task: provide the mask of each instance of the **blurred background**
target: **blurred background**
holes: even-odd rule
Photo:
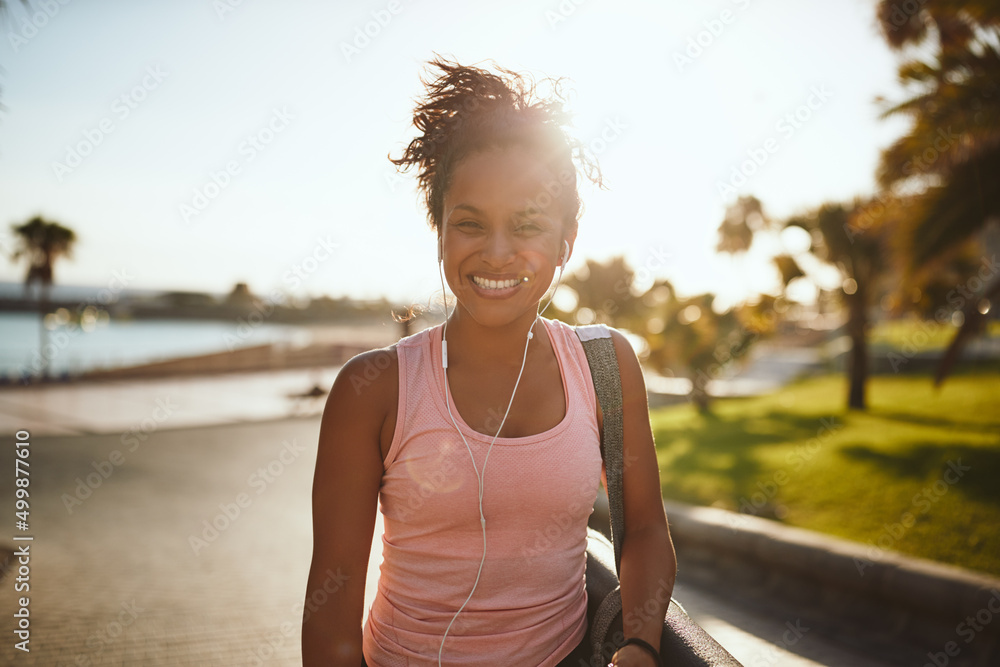
[[[153,663],[181,653],[221,664],[297,661],[299,620],[310,546],[309,489],[322,403],[340,365],[358,352],[392,343],[443,319],[434,244],[412,177],[389,164],[414,134],[410,118],[427,60],[436,55],[563,79],[576,135],[599,161],[608,188],[581,187],[585,208],[573,257],[546,315],[577,324],[603,322],[627,332],[645,368],[665,500],[721,512],[734,531],[762,520],[852,542],[859,570],[903,556],[942,567],[944,597],[963,576],[985,591],[1000,571],[1000,319],[1000,2],[851,0],[839,3],[739,0],[662,4],[638,0],[481,3],[188,1],[167,4],[6,0],[0,18],[0,416],[5,438],[24,428],[37,440],[40,533],[59,530],[59,556],[37,557],[58,588],[39,575],[38,640],[57,659]],[[822,614],[810,641],[782,641],[784,625],[807,613],[787,600],[776,604],[773,627],[712,597],[721,566],[688,583],[697,618],[747,664],[917,664],[963,634],[948,617],[923,645],[892,622],[867,642],[844,641],[843,613]],[[269,581],[277,600],[226,626],[232,644],[194,637],[182,601],[154,595],[180,566],[230,615],[246,586],[212,579],[249,551],[259,555],[238,576]],[[97,556],[107,541],[145,529],[180,560],[107,564]],[[999,627],[983,626],[950,664],[987,664]],[[70,583],[97,572],[133,573],[113,594]],[[224,510],[243,489],[267,495],[235,519]],[[126,626],[115,610],[137,591],[147,610]],[[282,556],[254,525],[282,525]],[[213,464],[195,475],[175,465],[183,455]],[[422,314],[404,323],[396,316],[416,304]],[[927,619],[894,599],[895,613]],[[771,582],[776,575],[761,564],[755,576]]]

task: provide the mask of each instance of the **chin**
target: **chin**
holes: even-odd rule
[[[508,325],[522,319],[529,318],[534,319],[538,309],[538,301],[526,306],[524,305],[518,306],[513,304],[507,305],[495,305],[479,301],[470,308],[467,304],[463,304],[463,308],[474,321],[485,327],[499,327]]]

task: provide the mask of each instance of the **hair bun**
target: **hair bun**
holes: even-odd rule
[[[587,155],[584,146],[566,131],[570,118],[563,105],[562,79],[542,79],[551,86],[550,96],[538,96],[537,86],[532,78],[494,65],[497,74],[478,67],[464,66],[437,56],[427,64],[441,72],[430,80],[421,79],[427,90],[414,112],[413,123],[420,134],[409,143],[399,158],[390,158],[400,171],[418,167],[418,185],[424,196],[430,225],[434,230],[440,226],[444,195],[453,169],[468,154],[485,148],[524,145],[539,151],[552,165],[554,173],[571,172],[572,187],[567,188],[568,213],[575,224],[580,208],[576,187],[576,162],[581,166],[590,180],[601,186],[600,170],[595,161]]]

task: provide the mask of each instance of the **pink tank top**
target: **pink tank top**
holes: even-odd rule
[[[442,655],[443,665],[555,665],[581,641],[586,631],[585,551],[587,522],[600,484],[601,464],[595,393],[586,356],[573,328],[559,321],[541,318],[552,344],[563,381],[566,413],[561,422],[543,433],[517,438],[497,438],[485,469],[483,507],[486,524],[487,556],[476,591],[449,631]],[[383,667],[437,664],[439,646],[447,626],[472,589],[482,556],[483,542],[478,510],[478,484],[467,448],[456,431],[445,404],[441,352],[442,324],[400,340],[396,346],[399,364],[399,392],[397,421],[380,488],[380,508],[384,518],[383,559],[377,591],[364,627],[363,650],[368,665]],[[451,411],[470,446],[480,469],[492,438],[467,426],[450,398]]]

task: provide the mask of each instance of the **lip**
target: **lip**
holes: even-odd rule
[[[474,292],[481,297],[488,299],[501,299],[508,298],[520,289],[523,283],[519,282],[512,287],[501,289],[485,289],[476,284],[470,275],[468,278],[468,282]],[[496,277],[488,276],[493,280],[516,280],[517,276],[512,274],[512,276]],[[488,277],[481,274],[474,274],[480,277]]]

